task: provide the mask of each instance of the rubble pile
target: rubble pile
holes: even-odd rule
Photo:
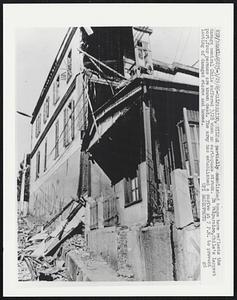
[[[18,242],[18,280],[21,281],[30,281],[32,278],[30,271],[26,262],[24,258],[25,254],[25,253],[24,249],[31,245],[31,242],[28,241],[28,237],[30,234],[34,234],[37,230],[39,225],[31,224],[31,227],[28,221],[27,223],[27,219],[20,216],[18,216],[18,236],[17,234]]]
[[[84,238],[81,234],[75,234],[70,238],[65,241],[63,245],[63,252],[62,254],[65,259],[67,253],[72,250],[76,250],[80,253],[82,257],[86,256],[90,256],[88,248],[87,250],[86,242]]]
[[[68,215],[65,219],[56,221],[65,209],[64,209],[51,220],[45,224],[45,223],[37,221],[37,225],[31,216],[24,217],[18,216],[18,281],[69,281],[73,279],[66,268],[65,262],[68,253],[74,251],[83,265],[86,271],[90,273],[92,269],[95,270],[95,280],[101,280],[108,277],[117,280],[134,280],[134,276],[127,264],[122,258],[127,246],[125,242],[120,243],[120,256],[121,264],[118,271],[110,269],[106,262],[101,255],[90,252],[86,244],[84,236],[84,225],[85,209],[83,205],[80,201],[73,201],[69,210]],[[107,277],[103,273],[107,273]]]
[[[84,208],[81,202],[73,201],[70,211],[66,219],[60,222],[58,226],[52,231],[51,227],[46,224],[43,226],[39,224],[31,224],[31,229],[26,218],[18,217],[18,281],[38,280],[55,281],[55,280],[66,281],[68,280],[67,274],[65,268],[65,263],[62,258],[62,251],[65,241],[67,241],[65,247],[75,247],[79,248],[84,246],[85,243],[80,235],[80,240],[73,236],[76,232],[78,237],[78,232],[82,233],[84,226]],[[52,222],[47,223],[52,225]],[[56,220],[55,216],[53,222]],[[61,215],[59,213],[57,217]]]

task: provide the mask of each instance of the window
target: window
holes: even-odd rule
[[[74,100],[71,100],[68,105],[68,106],[65,107],[64,112],[64,144],[65,148],[74,138],[75,132],[75,118],[74,111],[75,107]]]
[[[44,171],[48,170],[47,169],[47,138],[45,141],[45,150],[44,163]]]
[[[71,115],[70,113],[71,117],[71,140],[73,140],[75,136],[75,104],[74,100],[71,100],[71,105],[70,110],[71,108]]]
[[[69,81],[72,76],[72,50],[70,50],[67,57],[67,82],[69,82]]]
[[[138,202],[142,200],[141,198],[140,183],[140,177],[139,170],[137,169],[127,178],[124,179],[125,200],[125,207],[129,206]]]
[[[36,139],[38,137],[41,131],[41,112],[36,119],[35,128],[35,133]]]
[[[36,179],[39,178],[40,170],[40,151],[38,151],[36,157]]]
[[[54,105],[57,103],[60,97],[59,88],[60,90],[60,75],[58,75],[56,81],[53,86],[53,101]]]
[[[59,155],[59,121],[57,120],[55,124],[55,160]]]
[[[64,128],[63,126],[64,134],[64,146],[66,147],[69,143],[69,136],[68,132],[69,126],[68,111],[68,110],[67,106],[64,110]]]
[[[44,111],[43,120],[45,124],[49,116],[49,96],[48,96],[44,104]]]

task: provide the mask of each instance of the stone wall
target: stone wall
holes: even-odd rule
[[[168,225],[156,225],[158,226],[144,228],[141,232],[141,243],[143,248],[145,261],[146,276],[146,280],[161,281],[169,281],[173,280],[173,272],[172,253],[170,233],[170,229]]]
[[[173,280],[173,275],[172,252],[170,238],[170,230],[169,226],[159,225],[160,226],[149,227],[142,229],[138,227],[131,228],[117,227],[94,230],[87,232],[88,245],[91,251],[101,254],[112,266],[115,269],[121,274],[126,273],[124,275],[132,273],[136,280],[155,280],[159,281],[166,280]]]
[[[174,226],[173,233],[174,248],[175,258],[175,265],[176,279],[185,281],[190,280],[200,280],[200,227],[195,227],[192,223],[192,225],[186,227],[182,229],[176,229]]]
[[[114,269],[118,269],[118,252],[117,235],[117,231],[115,227],[109,227],[105,228],[93,230],[92,230],[86,233],[86,236],[87,244],[91,251],[97,254],[99,254],[108,262],[109,262]]]

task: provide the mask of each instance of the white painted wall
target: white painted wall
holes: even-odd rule
[[[44,204],[46,202],[45,195],[47,194],[50,199],[49,203],[55,203],[56,193],[52,191],[52,187],[56,186],[58,191],[58,195],[64,199],[59,199],[61,204],[54,206],[59,210],[61,205],[70,200],[70,198],[76,194],[78,186],[80,156],[81,138],[81,134],[79,130],[82,122],[82,116],[83,112],[81,109],[83,101],[82,92],[83,86],[81,74],[76,77],[76,87],[64,105],[49,129],[46,135],[31,159],[30,199],[30,211],[36,208],[35,201],[38,202],[37,211],[38,214],[47,215],[45,211]],[[38,114],[41,112],[41,132],[37,139],[35,136],[35,132],[36,120],[32,125],[32,151],[38,140],[44,131],[49,121],[76,75],[83,69],[82,61],[83,59],[82,55],[78,53],[79,44],[81,39],[81,33],[78,28],[67,50],[57,73],[45,99],[50,95],[49,112],[49,117],[45,125],[43,122],[43,112],[44,102]],[[74,139],[66,148],[64,145],[64,137],[63,133],[64,127],[64,109],[72,99],[75,101],[75,124]],[[68,52],[72,49],[72,76],[67,84],[66,80],[60,82],[60,98],[55,106],[53,103],[53,85],[59,73],[66,72],[66,65]],[[55,123],[59,120],[59,156],[55,159]],[[39,178],[36,179],[36,159],[38,150],[40,153],[40,169]],[[45,141],[47,138],[47,167],[46,171],[44,170],[45,148]]]
[[[141,190],[142,201],[140,202],[127,207],[125,207],[125,198],[124,185],[123,180],[116,184],[115,187],[115,191],[117,197],[118,195],[117,205],[119,212],[119,220],[121,225],[125,225],[130,226],[137,224],[145,225],[147,221],[148,214],[147,199],[147,189],[146,168],[146,162],[142,162],[140,165]]]

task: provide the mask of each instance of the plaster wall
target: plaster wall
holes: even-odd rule
[[[141,191],[142,201],[132,205],[128,207],[125,207],[125,198],[124,185],[123,180],[119,182],[119,183],[115,185],[115,191],[117,198],[118,196],[117,202],[117,206],[119,214],[119,219],[120,225],[132,226],[133,225],[138,224],[145,225],[147,221],[147,191],[146,168],[146,162],[144,162],[139,165],[140,170],[141,186]]]

